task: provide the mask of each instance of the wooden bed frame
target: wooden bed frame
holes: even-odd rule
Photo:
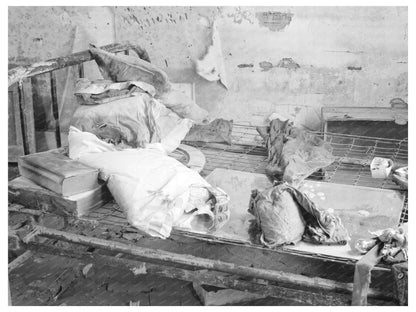
[[[105,214],[105,209],[115,204],[111,203],[103,207],[101,217],[95,217],[80,219],[56,210],[56,207],[35,205],[27,207],[12,202],[9,206],[9,213],[22,213],[32,216],[32,230],[23,240],[24,247],[30,250],[53,254],[59,254],[74,258],[101,261],[113,266],[125,266],[141,274],[149,273],[198,283],[259,293],[278,298],[291,299],[302,304],[315,305],[350,305],[355,264],[353,260],[308,253],[283,248],[269,249],[261,246],[238,244],[174,230],[170,238],[165,240],[146,236],[121,222],[120,217]],[[88,50],[78,53],[29,66],[15,68],[9,71],[9,99],[19,113],[15,115],[18,138],[17,143],[9,147],[9,160],[21,155],[35,152],[33,109],[25,98],[24,84],[31,80],[34,76],[46,73],[50,75],[53,114],[55,121],[55,136],[57,147],[61,147],[61,134],[56,93],[56,80],[54,71],[71,66],[78,66],[79,78],[84,76],[83,63],[93,59]],[[404,292],[397,289],[391,266],[379,265],[373,269],[371,289],[368,294],[368,303],[374,305],[396,305],[407,303],[396,294]],[[111,52],[119,52],[128,54],[131,49],[141,58],[149,60],[145,49],[125,43],[108,45],[101,48]],[[63,219],[65,227],[59,229],[40,226],[42,219],[51,215]],[[57,248],[48,243],[58,240],[86,247],[70,249]],[[262,155],[258,148],[252,146],[249,152],[240,146],[235,147],[234,154],[245,153],[256,155]],[[219,152],[218,145],[201,147],[202,151]],[[138,234],[133,241],[122,235],[127,232]]]

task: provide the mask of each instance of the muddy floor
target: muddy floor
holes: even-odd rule
[[[131,303],[135,305],[148,306],[197,306],[201,304],[190,282],[165,278],[149,274],[136,276],[126,268],[116,268],[94,263],[90,265],[87,274],[80,274],[86,263],[81,263],[76,259],[46,254],[34,253],[34,256],[9,273],[10,288],[13,305],[22,306],[57,306],[61,305],[74,306],[95,306],[99,305],[108,306],[127,306]],[[239,304],[240,305],[295,305],[289,300],[280,300],[273,298],[265,298]]]

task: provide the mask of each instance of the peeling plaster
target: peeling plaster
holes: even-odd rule
[[[253,15],[250,11],[246,10],[241,10],[241,7],[237,7],[233,13],[228,13],[227,16],[233,18],[233,22],[237,24],[241,24],[244,21],[246,21],[252,24],[254,23],[253,19]]]
[[[349,70],[358,71],[362,70],[362,67],[354,66],[348,66],[347,69]]]
[[[255,66],[251,63],[252,64],[240,64],[236,66],[239,68],[251,68]]]
[[[298,63],[294,62],[292,58],[282,58],[276,66],[277,67],[291,69],[295,69],[300,68],[300,65]]]
[[[268,71],[273,68],[273,64],[271,62],[265,61],[263,61],[259,63],[259,65],[262,69],[262,71]]]
[[[270,12],[257,12],[255,16],[258,20],[260,26],[265,27],[272,31],[281,31],[285,28],[291,23],[293,15],[292,13],[284,13],[272,11],[268,11]]]

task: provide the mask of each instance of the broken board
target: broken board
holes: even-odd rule
[[[304,192],[323,210],[333,210],[335,214],[339,216],[353,239],[370,236],[369,231],[398,226],[404,202],[404,197],[401,193],[396,191],[331,183],[305,180],[299,188]],[[215,233],[215,237],[230,241],[242,243],[250,243],[249,226],[254,217],[247,212],[252,189],[262,190],[272,185],[264,174],[253,173],[216,168],[206,179],[209,183],[224,190],[230,197],[230,205],[231,217],[228,223],[221,229]],[[287,248],[310,253],[353,259],[358,259],[362,256],[352,252],[349,245],[341,246],[328,246],[309,244],[304,242],[300,242],[294,246],[284,246]]]

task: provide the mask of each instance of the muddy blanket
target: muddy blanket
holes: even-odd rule
[[[348,233],[342,224],[340,219],[334,215],[326,211],[320,209],[303,193],[286,183],[282,183],[260,192],[253,190],[248,211],[256,217],[257,227],[261,233],[260,238],[260,242],[271,248],[276,246],[288,244],[293,244],[301,240],[316,244],[335,245],[345,245],[349,239]]]
[[[265,141],[268,152],[268,165],[265,172],[272,181],[285,181],[296,186],[301,181],[319,169],[330,165],[335,159],[333,155],[331,146],[315,135],[294,127],[292,123],[288,120],[284,122],[278,119],[273,119],[268,127],[257,127],[257,130]]]
[[[191,127],[192,123],[189,119],[183,119],[146,93],[139,93],[134,96],[109,102],[101,105],[81,105],[76,111],[71,120],[71,125],[80,130],[92,133],[105,142],[122,147],[144,148],[147,143],[160,143],[165,147],[167,152],[173,151],[179,144]]]

